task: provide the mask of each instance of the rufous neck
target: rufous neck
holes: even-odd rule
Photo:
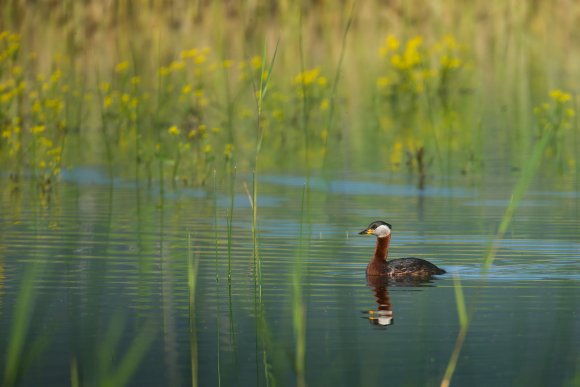
[[[376,248],[375,249],[374,260],[381,261],[386,261],[387,259],[388,251],[391,235],[387,235],[386,237],[381,238],[377,238]]]

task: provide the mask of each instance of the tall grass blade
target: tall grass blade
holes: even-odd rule
[[[454,285],[454,289],[458,314],[459,322],[461,327],[468,325],[469,321],[468,317],[467,310],[464,298],[463,289],[458,275],[453,275]]]
[[[198,270],[198,259],[194,259],[192,249],[192,241],[191,234],[188,234],[188,287],[189,291],[188,296],[189,318],[188,324],[189,326],[190,353],[191,367],[191,383],[193,387],[198,386],[198,355],[197,346],[196,323],[196,294]]]
[[[220,328],[221,324],[220,319],[221,315],[220,311],[219,282],[219,259],[218,236],[218,217],[217,182],[216,171],[214,168],[213,175],[214,203],[214,230],[215,252],[215,269],[216,303],[216,340],[217,346],[216,350],[217,356],[217,370],[218,386],[221,386],[221,366],[220,343]]]
[[[499,225],[497,233],[491,243],[482,265],[481,273],[484,281],[488,272],[496,257],[498,243],[505,235],[509,228],[516,210],[539,166],[542,158],[547,147],[553,137],[555,130],[551,130],[545,134],[535,146],[531,158],[522,173],[515,187],[510,201],[503,215]],[[478,300],[479,292],[470,307],[469,313],[465,313],[465,304],[463,300],[463,295],[460,283],[456,281],[455,286],[456,296],[460,295],[456,300],[460,318],[460,330],[456,339],[455,345],[447,366],[441,385],[443,387],[449,386],[456,368],[457,364],[472,318]]]
[[[341,45],[338,64],[337,65],[330,95],[329,108],[326,124],[326,135],[324,139],[323,149],[324,155],[322,167],[327,167],[328,159],[328,140],[333,127],[336,108],[336,102],[339,84],[343,66],[347,43],[347,38],[350,31],[355,14],[355,10],[358,2],[354,1],[352,4],[347,22],[342,36]]]
[[[295,351],[294,366],[297,378],[297,386],[306,386],[306,365],[305,361],[306,355],[306,312],[304,303],[303,288],[303,263],[304,257],[308,249],[308,243],[306,241],[304,228],[305,224],[309,224],[306,219],[309,189],[309,180],[307,180],[303,190],[301,208],[299,239],[299,245],[297,249],[294,261],[292,274],[293,312],[293,323],[294,331]]]
[[[21,281],[18,293],[16,299],[8,344],[5,355],[6,360],[3,385],[7,387],[12,386],[17,384],[20,377],[24,371],[23,362],[24,357],[27,355],[24,351],[26,344],[26,339],[29,333],[36,297],[35,282],[41,270],[41,265],[37,263],[33,263],[26,271]]]
[[[109,380],[112,382],[108,385],[115,386],[124,386],[128,384],[145,356],[150,349],[151,346],[156,337],[156,330],[152,321],[150,320],[138,331],[119,363],[118,367],[111,376]]]

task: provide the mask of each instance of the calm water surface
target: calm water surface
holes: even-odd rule
[[[64,386],[77,379],[83,385],[100,385],[124,375],[131,386],[191,385],[196,374],[200,386],[296,385],[303,379],[309,386],[398,385],[439,385],[452,351],[459,328],[453,278],[460,279],[468,303],[477,302],[473,319],[453,381],[456,385],[572,385],[579,383],[580,345],[580,200],[576,182],[538,182],[531,187],[519,209],[506,239],[500,242],[497,258],[486,279],[481,276],[481,262],[510,197],[515,180],[509,177],[473,182],[466,178],[431,182],[423,192],[415,188],[413,179],[380,175],[340,175],[329,178],[276,175],[262,175],[258,187],[258,233],[259,261],[255,260],[252,233],[252,212],[245,186],[252,188],[251,176],[238,175],[231,195],[230,182],[217,179],[217,196],[211,183],[204,189],[170,189],[117,180],[111,183],[96,170],[69,171],[55,194],[41,199],[24,187],[18,192],[4,187],[0,209],[0,376],[5,370],[8,349],[18,328],[12,324],[23,304],[22,283],[33,287],[33,304],[23,313],[31,318],[25,337],[19,386]],[[374,248],[374,238],[356,234],[376,218],[393,223],[391,257],[416,256],[427,259],[450,272],[431,282],[420,285],[368,283],[363,272]],[[195,278],[188,278],[189,259],[198,265]],[[228,243],[228,213],[233,204],[231,243]],[[195,296],[192,301],[187,280],[195,280]],[[296,350],[304,344],[304,357]]]

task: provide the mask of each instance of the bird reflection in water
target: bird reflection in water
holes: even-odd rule
[[[367,276],[367,285],[372,288],[377,306],[378,307],[374,310],[363,311],[372,326],[384,328],[394,324],[394,317],[393,310],[388,288],[390,287],[419,287],[432,282],[432,278],[424,278],[420,279],[414,278],[404,278],[394,279],[389,277],[379,276]]]
[[[389,295],[388,289],[389,281],[389,277],[373,276],[367,276],[367,285],[373,289],[377,306],[377,310],[370,310],[366,312],[369,322],[375,326],[387,327],[393,324],[394,320],[391,301]]]

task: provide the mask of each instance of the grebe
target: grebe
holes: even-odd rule
[[[377,239],[374,255],[367,267],[366,272],[367,276],[386,276],[394,278],[406,278],[410,277],[419,278],[428,278],[432,276],[446,273],[446,271],[425,260],[413,257],[397,259],[387,261],[388,250],[392,229],[391,225],[383,221],[374,221],[365,229],[358,234],[376,235]]]

